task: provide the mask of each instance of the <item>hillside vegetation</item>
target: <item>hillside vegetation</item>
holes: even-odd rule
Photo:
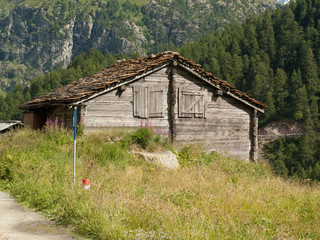
[[[320,84],[319,80],[320,66],[320,0],[298,0],[286,5],[283,10],[279,8],[274,11],[268,10],[259,16],[252,15],[242,24],[234,24],[228,25],[222,30],[208,35],[199,41],[185,44],[178,49],[182,55],[193,60],[198,63],[202,64],[204,68],[221,79],[226,80],[251,96],[267,104],[266,113],[262,123],[280,119],[287,118],[304,121],[309,117],[314,125],[318,125],[319,113],[318,97],[320,90]],[[100,54],[88,51],[88,55],[83,55],[74,61],[66,70],[62,69],[46,75],[41,82],[42,91],[35,90],[33,86],[25,88],[18,84],[10,92],[12,96],[18,91],[22,95],[19,99],[24,97],[28,100],[53,89],[99,70],[114,62],[119,56],[111,56],[108,52]],[[10,119],[18,116],[4,112],[5,110],[0,109],[1,119]],[[9,64],[3,64],[4,68],[9,69],[13,72],[18,72]],[[6,104],[11,105],[10,99],[2,99]],[[140,54],[136,53],[129,56],[134,58]],[[11,109],[15,108],[14,104]]]
[[[84,53],[74,58],[67,68],[60,68],[47,74],[39,76],[31,81],[30,85],[25,87],[21,84],[17,84],[14,89],[4,96],[0,95],[0,120],[19,119],[23,118],[21,111],[18,109],[18,105],[42,95],[61,86],[100,71],[110,65],[115,63],[117,59],[132,58],[138,57],[138,54],[132,54],[128,56],[120,53],[112,55],[107,52],[104,56],[101,52],[92,49],[88,53]]]
[[[259,16],[253,15],[249,16],[243,24],[232,24],[225,27],[223,31],[218,31],[205,37],[200,41],[183,45],[178,51],[187,58],[191,58],[219,77],[226,80],[251,96],[261,101],[267,105],[264,115],[260,115],[259,122],[260,126],[272,121],[285,120],[297,121],[303,124],[305,133],[300,139],[292,140],[281,140],[269,145],[267,153],[275,170],[283,176],[297,176],[310,179],[320,180],[320,138],[319,134],[320,128],[319,121],[320,71],[320,0],[299,0],[291,2],[282,9],[278,8],[274,11],[267,11]]]
[[[23,0],[0,0],[0,62],[5,63],[0,65],[0,89],[7,91],[13,88],[16,83],[25,83],[34,76],[47,72],[62,66],[66,67],[74,57],[93,48],[97,49],[103,53],[109,52],[113,54],[122,52],[126,54],[137,52],[143,55],[151,53],[156,53],[165,48],[177,46],[187,42],[194,41],[230,22],[242,21],[248,13],[259,13],[268,8],[274,8],[277,4],[276,0],[241,1],[233,0],[222,1],[206,0],[155,0],[151,1],[125,0],[81,0],[77,1],[71,0]]]
[[[251,96],[268,105],[264,114],[259,117],[260,125],[277,120],[289,119],[303,123],[306,134],[302,138],[292,141],[285,140],[271,144],[268,155],[275,170],[285,176],[296,176],[320,181],[320,136],[316,133],[320,131],[319,119],[320,73],[320,0],[298,0],[286,5],[283,9],[279,8],[274,11],[267,10],[261,15],[251,15],[241,24],[230,24],[198,41],[182,45],[178,50],[182,55],[193,60],[198,63],[221,79],[226,80]],[[28,86],[17,84],[7,95],[0,91],[0,119],[21,119],[22,115],[16,106],[65,84],[101,70],[118,59],[139,57],[139,53],[132,53],[128,56],[123,54],[103,54],[96,50],[91,50],[86,54],[82,54],[75,58],[67,68],[62,67],[43,76],[33,79]],[[17,71],[14,66],[6,63],[2,65],[13,72]],[[169,3],[174,4],[175,0]]]
[[[226,80],[251,96],[261,101],[267,105],[264,123],[285,118],[293,119],[298,121],[310,118],[316,126],[319,120],[320,64],[320,0],[296,0],[285,6],[283,10],[279,8],[274,11],[267,10],[259,16],[255,15],[249,16],[243,24],[234,24],[228,25],[221,31],[217,31],[196,42],[183,45],[179,50],[180,54],[201,64],[208,70],[220,78]]]
[[[29,207],[42,212],[49,218],[73,227],[75,232],[93,239],[320,239],[319,223],[320,215],[320,184],[304,183],[294,180],[284,180],[273,175],[267,165],[255,164],[223,157],[215,153],[207,154],[200,151],[198,146],[188,145],[175,151],[183,168],[176,170],[168,170],[143,162],[130,152],[144,147],[149,151],[172,148],[164,137],[158,137],[149,129],[139,129],[130,133],[119,130],[83,136],[78,139],[77,169],[76,186],[72,183],[73,164],[73,142],[71,133],[49,127],[44,132],[27,130],[0,136],[0,186]],[[91,179],[91,191],[85,191],[80,183],[85,176]],[[151,133],[150,141],[145,146],[136,139]]]

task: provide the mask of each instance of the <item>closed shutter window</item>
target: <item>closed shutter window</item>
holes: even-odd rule
[[[152,88],[153,87],[134,86],[133,91],[133,115],[136,117],[144,118],[155,117],[163,117],[164,115],[163,106],[164,94],[164,90],[156,87]]]
[[[188,90],[183,88],[179,88],[179,117],[183,117],[190,118],[194,117],[197,118],[205,118],[205,105],[206,91],[204,90],[197,91],[195,90]]]
[[[149,117],[163,117],[164,115],[163,108],[164,110],[164,102],[163,104],[164,96],[164,90],[160,88],[154,87],[153,88],[149,88]]]

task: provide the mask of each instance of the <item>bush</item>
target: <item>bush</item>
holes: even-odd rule
[[[157,146],[161,146],[165,148],[170,148],[171,144],[169,138],[163,136],[151,127],[149,126],[142,126],[130,133],[124,138],[122,142],[125,147],[127,147],[130,145],[136,145],[146,150],[153,151]]]
[[[151,128],[149,127],[140,127],[130,135],[129,136],[131,139],[131,143],[136,144],[140,146],[144,149],[146,149],[150,144],[153,139],[153,132]]]
[[[198,145],[192,144],[188,144],[184,146],[178,151],[177,155],[179,163],[182,167],[190,166],[191,165],[201,162],[202,158],[201,153],[202,148]]]

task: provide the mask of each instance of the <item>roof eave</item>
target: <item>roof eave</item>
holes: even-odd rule
[[[186,70],[190,72],[194,75],[201,79],[202,80],[206,82],[217,89],[221,89],[221,86],[220,85],[209,80],[208,78],[201,76],[202,75],[198,73],[191,68],[178,62],[178,65]]]
[[[178,62],[178,65],[185,69],[186,70],[190,72],[201,79],[202,80],[206,82],[217,89],[222,89],[222,87],[217,83],[211,81],[207,78],[202,76],[191,68]],[[264,109],[255,105],[256,104],[251,103],[248,101],[237,96],[229,91],[224,91],[226,94],[234,98],[251,107],[262,113],[264,113]]]
[[[102,91],[92,95],[84,98],[80,100],[69,104],[70,105],[78,105],[82,103],[90,100],[104,94],[117,88],[121,86],[126,85],[133,82],[138,80],[144,77],[164,68],[170,64],[170,62],[168,62],[158,67],[153,69],[147,72],[137,76],[129,80],[125,80],[122,82],[112,87],[106,89]]]
[[[26,105],[22,105],[18,107],[20,109],[25,111],[23,112],[28,112],[30,111],[42,109],[46,109],[52,107],[63,106],[67,106],[70,104],[68,103],[52,103],[44,102],[42,103]]]
[[[226,94],[238,100],[251,107],[262,113],[264,113],[264,109],[257,106],[237,96],[229,91],[227,91]]]

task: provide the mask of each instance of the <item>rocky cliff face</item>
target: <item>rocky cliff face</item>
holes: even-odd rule
[[[0,64],[1,78],[8,80],[0,82],[3,88],[9,87],[10,83],[9,78],[19,82],[25,74],[30,77],[43,72],[48,71],[57,66],[67,66],[73,57],[83,52],[87,52],[91,48],[99,49],[102,53],[108,51],[112,53],[122,52],[127,53],[135,51],[143,53],[142,46],[146,39],[141,30],[136,24],[125,21],[120,22],[112,28],[104,28],[97,22],[93,22],[91,16],[88,21],[72,19],[59,29],[55,29],[53,25],[54,19],[42,9],[32,9],[25,7],[20,7],[12,11],[4,18],[0,19],[0,60],[3,64]],[[130,38],[123,37],[119,32],[120,26],[123,32],[130,32]]]
[[[276,6],[275,1],[270,1],[267,5],[263,4],[263,1],[253,1],[250,3],[246,1],[223,1],[202,0],[170,1],[164,1],[150,0],[152,1],[142,7],[144,22],[152,29],[151,33],[155,39],[160,38],[166,38],[171,41],[176,45],[180,45],[184,43],[197,40],[202,36],[215,30],[221,27],[227,23],[244,20],[248,12],[253,13],[259,13],[263,11],[267,8],[273,8]]]
[[[0,89],[8,90],[13,85],[18,82],[24,82],[41,73],[49,71],[58,66],[67,66],[73,57],[92,48],[98,49],[103,53],[107,52],[114,53],[123,52],[127,54],[131,52],[138,52],[143,55],[149,51],[159,52],[161,44],[169,44],[180,45],[186,42],[196,40],[207,33],[230,21],[243,19],[249,8],[237,7],[237,11],[232,10],[230,2],[206,0],[184,1],[177,0],[169,1],[153,0],[144,6],[140,7],[126,3],[120,7],[116,0],[111,0],[112,4],[108,4],[98,1],[89,6],[91,10],[83,14],[88,6],[82,6],[78,13],[74,10],[61,10],[67,6],[54,6],[54,10],[44,7],[33,7],[21,4],[17,7],[13,8],[0,18]],[[256,6],[259,11],[269,6]],[[67,3],[75,6],[74,2]],[[274,6],[275,1],[270,5]]]

